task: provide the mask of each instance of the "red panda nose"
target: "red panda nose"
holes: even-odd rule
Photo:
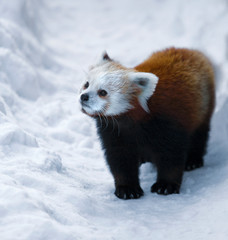
[[[81,101],[84,102],[88,101],[89,99],[89,95],[87,94],[82,94],[81,97]]]

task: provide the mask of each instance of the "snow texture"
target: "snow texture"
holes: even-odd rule
[[[82,1],[66,0],[0,0],[0,7],[0,229],[0,239],[5,240],[19,239],[44,240],[102,239],[107,240],[138,239],[201,240],[228,239],[228,76],[228,0],[162,0],[134,0],[86,0]],[[145,196],[137,200],[122,201],[113,196],[113,180],[103,156],[93,120],[81,113],[78,101],[78,91],[83,81],[87,68],[106,49],[110,56],[127,66],[132,67],[139,63],[153,52],[170,46],[196,48],[207,54],[216,67],[217,85],[217,104],[212,123],[211,135],[204,167],[191,172],[185,173],[180,195],[161,196],[150,193],[150,188],[156,177],[156,170],[148,164],[142,165],[140,177]]]

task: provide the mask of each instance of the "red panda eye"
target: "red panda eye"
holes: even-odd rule
[[[99,90],[98,93],[99,96],[103,97],[107,95],[107,91],[103,90]]]
[[[84,90],[85,89],[89,87],[89,82],[86,82],[84,86]]]

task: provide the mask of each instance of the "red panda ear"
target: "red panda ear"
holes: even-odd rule
[[[155,75],[151,73],[139,72],[132,72],[128,74],[130,81],[134,84],[134,88],[135,86],[140,89],[140,93],[138,97],[139,102],[144,110],[148,112],[149,112],[149,109],[147,105],[147,101],[152,95],[155,90],[156,86],[158,82],[158,77]]]
[[[112,60],[109,56],[105,50],[102,54],[102,61],[112,61]]]

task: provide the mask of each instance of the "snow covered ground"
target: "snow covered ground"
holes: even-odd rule
[[[0,0],[0,240],[27,239],[31,240],[116,239],[148,239],[224,240],[228,238],[228,76],[228,0],[195,0],[191,1],[171,0],[134,0],[85,0],[81,1],[69,0]],[[211,136],[205,161],[205,167],[191,172],[185,173],[180,195],[162,196],[150,193],[150,187],[155,180],[155,169],[148,164],[142,166],[140,177],[145,196],[137,200],[122,201],[113,196],[113,180],[105,163],[93,120],[82,114],[79,107],[77,93],[84,78],[87,67],[106,49],[112,58],[116,59],[127,66],[132,67],[147,57],[152,52],[169,46],[197,48],[206,53],[215,64],[217,71],[217,107],[213,118]]]

